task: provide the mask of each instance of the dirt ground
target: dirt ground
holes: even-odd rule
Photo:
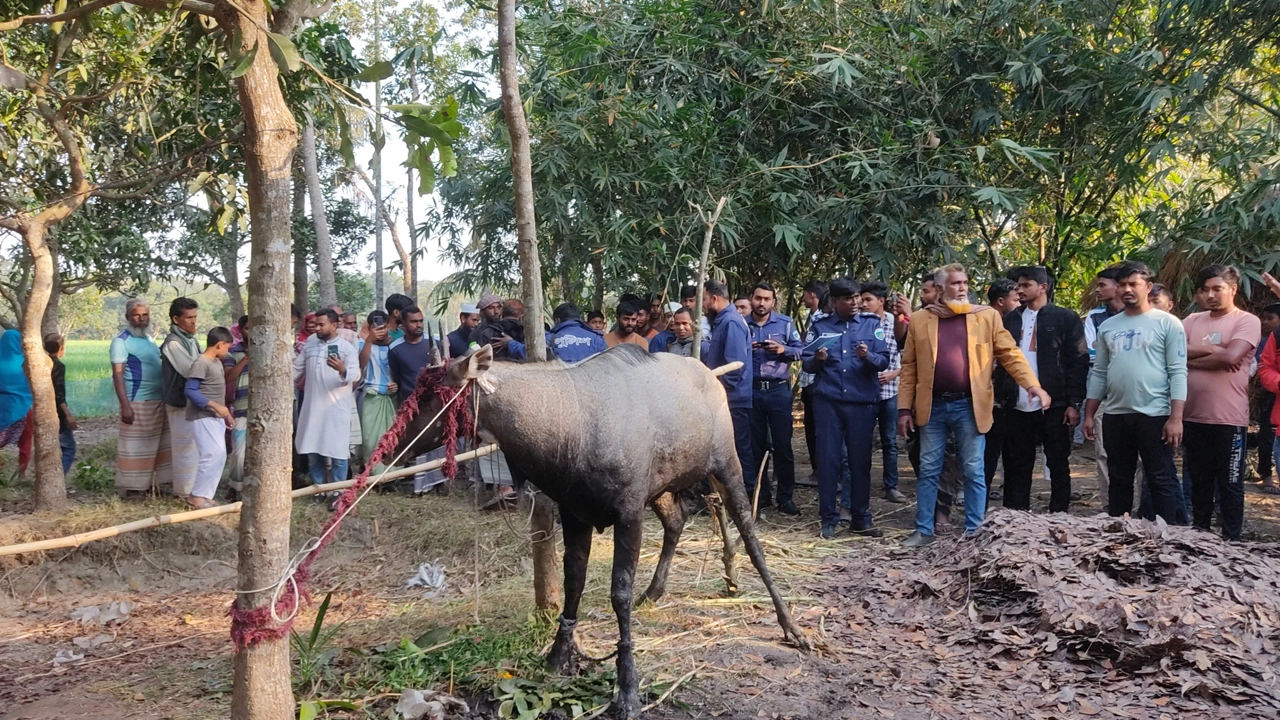
[[[758,525],[771,568],[815,650],[806,655],[784,645],[759,579],[739,554],[740,595],[725,598],[717,540],[706,517],[692,519],[674,563],[667,597],[635,614],[636,656],[646,683],[682,682],[667,703],[645,715],[654,718],[1060,717],[1074,715],[1162,719],[1181,713],[1178,696],[1155,692],[1080,704],[1091,690],[1045,666],[1014,667],[996,655],[980,666],[958,672],[943,653],[927,665],[917,665],[892,648],[927,642],[945,647],[947,639],[912,621],[863,625],[866,602],[857,578],[840,577],[842,561],[854,556],[881,559],[888,569],[906,555],[897,544],[911,529],[914,504],[893,505],[880,498],[878,468],[874,473],[873,510],[887,537],[875,541],[843,534],[831,541],[819,540],[815,488],[799,487],[796,498],[804,513],[798,520],[766,511]],[[227,717],[231,684],[227,612],[233,597],[236,515],[154,529],[40,557],[0,558],[0,720],[200,718]],[[370,495],[317,566],[313,589],[334,592],[328,624],[340,624],[337,643],[348,653],[446,626],[518,621],[532,610],[527,547],[520,534],[527,517],[478,513],[474,496],[459,487],[449,497]],[[80,493],[67,519],[33,518],[19,488],[0,489],[0,545],[75,532],[177,509],[161,500],[138,507]],[[589,655],[606,655],[617,637],[608,601],[609,532],[596,539],[580,628],[581,643]],[[1280,501],[1248,487],[1246,529],[1252,541],[1280,539]],[[1091,455],[1083,448],[1073,457],[1074,515],[1099,513]],[[450,586],[432,599],[404,585],[421,562],[445,562]],[[123,601],[134,604],[121,624],[86,625],[70,616],[79,609]],[[298,502],[294,516],[295,546],[316,532],[328,513],[321,506]],[[648,580],[660,546],[661,531],[650,519],[637,584]],[[1042,513],[1048,501],[1048,484],[1036,477],[1033,506]],[[1227,705],[1213,718],[1255,716],[1248,706]],[[915,478],[903,457],[901,490],[913,497]],[[797,433],[797,476],[811,471]],[[85,659],[55,666],[58,653],[83,654]],[[91,431],[109,440],[109,426]],[[314,609],[298,620],[309,628]]]

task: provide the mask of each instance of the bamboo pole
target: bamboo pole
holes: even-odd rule
[[[86,543],[148,528],[175,524],[240,512],[242,503],[237,502],[215,507],[156,516],[84,533],[58,538],[0,547],[0,556],[5,556],[79,546]],[[385,473],[373,483],[382,483],[442,467],[446,459],[439,459],[422,464]],[[318,493],[347,489],[355,484],[354,480],[307,487],[292,491],[291,495],[293,499],[310,496]],[[498,449],[498,445],[490,444],[456,456],[456,461],[464,461],[489,455]]]
[[[148,528],[175,524],[240,512],[242,503],[237,502],[215,507],[156,516],[96,530],[69,536],[0,547],[0,557],[80,546],[86,543],[104,539]],[[373,481],[373,485],[383,483],[442,467],[446,459],[439,459],[422,464],[387,472]],[[355,485],[355,480],[319,485],[314,485],[292,491],[291,497],[295,499],[320,493],[347,489]],[[499,449],[496,444],[490,444],[455,456],[457,462],[465,461],[489,455]],[[740,368],[742,363],[734,362],[711,370],[715,377]]]

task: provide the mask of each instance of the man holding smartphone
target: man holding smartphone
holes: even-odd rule
[[[890,361],[889,345],[879,337],[880,321],[876,315],[858,312],[861,286],[850,278],[839,278],[828,285],[834,313],[812,323],[802,353],[804,371],[814,374],[814,407],[817,453],[815,463],[818,479],[822,538],[833,539],[840,520],[837,498],[842,453],[847,453],[852,482],[850,530],[856,534],[879,538],[883,532],[873,525],[870,506],[872,440],[881,392],[879,373],[888,369]]]
[[[800,359],[802,344],[792,318],[774,311],[777,294],[768,282],[760,282],[754,288],[750,297],[752,311],[747,326],[751,334],[753,363],[751,434],[755,467],[743,469],[749,495],[754,496],[757,477],[762,482],[758,508],[773,506],[770,478],[760,475],[766,449],[772,453],[774,473],[777,481],[777,505],[779,512],[790,515],[800,514],[793,501],[795,479],[792,443],[793,428],[792,409],[793,399],[790,382],[790,365]]]

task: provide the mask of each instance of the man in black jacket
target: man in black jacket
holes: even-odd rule
[[[1044,445],[1051,485],[1050,512],[1068,511],[1071,497],[1069,454],[1073,429],[1079,422],[1078,406],[1085,399],[1089,364],[1088,352],[1081,319],[1073,312],[1050,303],[1048,299],[1049,277],[1045,267],[1015,267],[1007,276],[1016,282],[1022,307],[1004,317],[1005,327],[1016,340],[1043,388],[1054,399],[1050,408],[1042,408],[1038,400],[1020,389],[1015,406],[1007,409],[1007,435],[1005,449],[1005,507],[1030,510],[1031,479],[1039,446]]]

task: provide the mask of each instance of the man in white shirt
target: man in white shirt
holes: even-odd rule
[[[352,387],[360,378],[360,364],[355,347],[338,336],[339,316],[335,311],[326,308],[315,313],[316,332],[307,339],[302,351],[294,360],[293,373],[295,383],[301,381],[304,387],[303,403],[299,415],[295,443],[298,453],[307,457],[312,483],[318,485],[346,480],[349,457],[350,426],[354,403]]]

